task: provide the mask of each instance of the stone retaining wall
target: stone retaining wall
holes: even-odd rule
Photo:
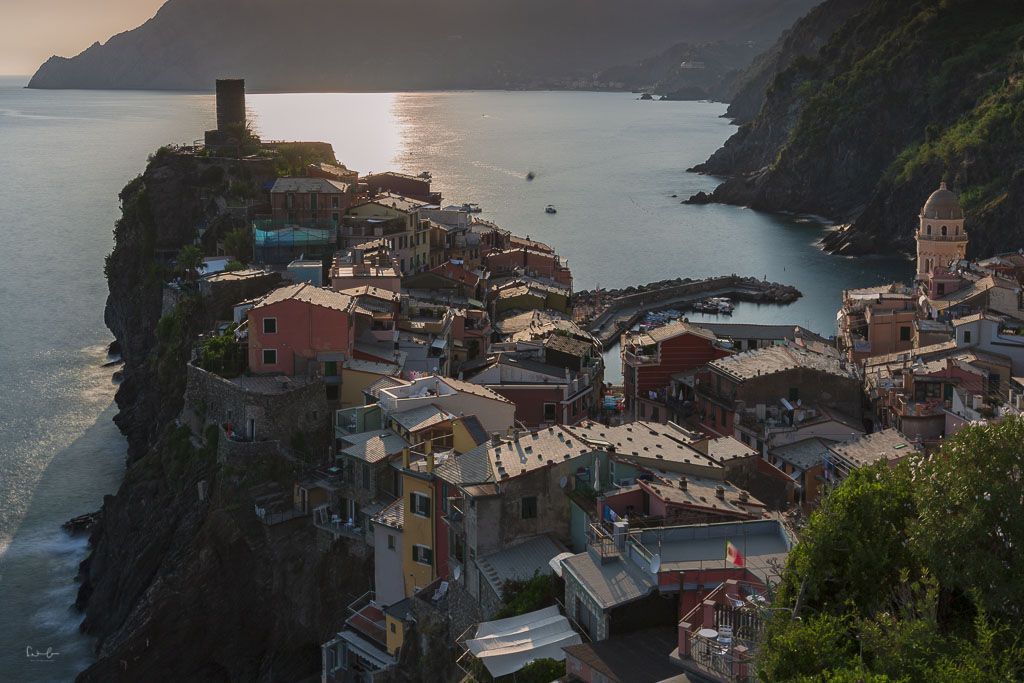
[[[331,415],[327,405],[325,385],[320,381],[297,383],[294,389],[277,393],[259,393],[247,390],[240,385],[189,363],[188,367],[184,409],[194,411],[203,423],[220,425],[231,424],[235,433],[246,434],[250,420],[254,420],[255,436],[245,441],[233,441],[223,436],[218,447],[219,455],[226,457],[241,457],[279,452],[281,446],[290,447],[296,437],[301,437],[311,456],[319,461],[329,455],[332,433]]]

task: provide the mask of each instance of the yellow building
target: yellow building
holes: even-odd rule
[[[374,199],[352,207],[347,212],[347,227],[352,241],[374,237],[386,239],[393,255],[397,260],[402,274],[410,274],[429,266],[430,246],[430,221],[421,219],[419,211],[426,203],[396,195],[383,194]]]
[[[426,459],[411,464],[408,451],[403,455],[402,488],[405,505],[403,536],[402,566],[406,598],[428,585],[436,578],[435,550],[436,546],[436,523],[440,510],[435,499],[433,481],[433,456],[428,454]]]
[[[397,610],[390,608],[385,609],[386,623],[386,648],[389,655],[393,656],[397,656],[398,650],[404,645],[405,625],[404,621],[397,616]],[[403,604],[400,603],[394,607],[398,607]]]

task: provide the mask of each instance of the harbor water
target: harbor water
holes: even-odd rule
[[[770,216],[738,207],[684,205],[679,202],[694,192],[713,189],[716,180],[685,172],[720,146],[734,129],[721,115],[726,107],[716,103],[639,101],[630,94],[555,92],[455,92],[451,93],[249,95],[248,104],[256,130],[267,139],[323,140],[332,143],[340,161],[357,170],[429,171],[448,202],[481,204],[484,218],[553,246],[572,266],[576,288],[617,287],[663,279],[739,273],[796,285],[805,296],[790,307],[738,305],[731,321],[799,324],[826,335],[834,333],[834,316],[842,289],[910,276],[905,258],[838,259],[821,253],[815,244],[827,227],[812,218]],[[59,525],[68,518],[97,509],[121,482],[125,444],[114,425],[112,368],[103,367],[110,336],[103,323],[103,257],[110,251],[119,189],[144,167],[147,155],[162,144],[192,142],[213,124],[214,100],[207,94],[24,90],[24,79],[0,79],[0,190],[5,246],[0,251],[0,292],[6,324],[0,330],[0,600],[0,679],[16,681],[67,681],[88,664],[93,643],[77,633],[81,617],[70,608],[76,591],[75,572],[86,551],[85,539],[66,536]],[[617,357],[612,353],[608,375],[614,379]]]

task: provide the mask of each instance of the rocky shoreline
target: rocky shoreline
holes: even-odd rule
[[[115,246],[105,265],[110,291],[104,316],[124,361],[123,378],[115,398],[120,412],[114,419],[128,440],[128,467],[117,493],[104,499],[101,511],[68,522],[68,530],[89,534],[90,553],[80,566],[76,607],[84,613],[81,630],[97,639],[96,661],[78,676],[77,681],[238,680],[313,680],[318,677],[319,643],[337,628],[336,618],[350,601],[369,588],[372,572],[361,558],[348,556],[343,546],[318,550],[314,530],[307,524],[266,527],[253,516],[248,490],[258,481],[274,477],[276,462],[255,462],[251,471],[232,470],[216,463],[216,430],[197,440],[176,423],[182,408],[186,362],[193,338],[208,322],[208,314],[199,301],[185,302],[168,314],[163,307],[161,253],[174,252],[192,239],[192,227],[208,216],[200,198],[202,168],[214,163],[226,163],[237,177],[247,174],[260,183],[260,174],[273,172],[243,162],[215,162],[163,150],[152,157],[145,172],[120,193],[123,214],[115,227]]]

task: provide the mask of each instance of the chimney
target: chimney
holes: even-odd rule
[[[723,500],[725,499],[725,490],[723,486],[720,485],[716,487],[716,497]]]
[[[749,493],[746,491],[741,491],[739,494],[739,500],[742,502],[748,502],[749,500]]]
[[[492,446],[498,446],[501,442],[501,438],[499,434],[495,433],[491,435],[490,442]]]
[[[410,448],[402,448],[402,464],[405,469],[410,467]]]
[[[678,483],[678,487],[682,490],[687,490],[688,484],[687,477],[684,476],[679,479]]]

